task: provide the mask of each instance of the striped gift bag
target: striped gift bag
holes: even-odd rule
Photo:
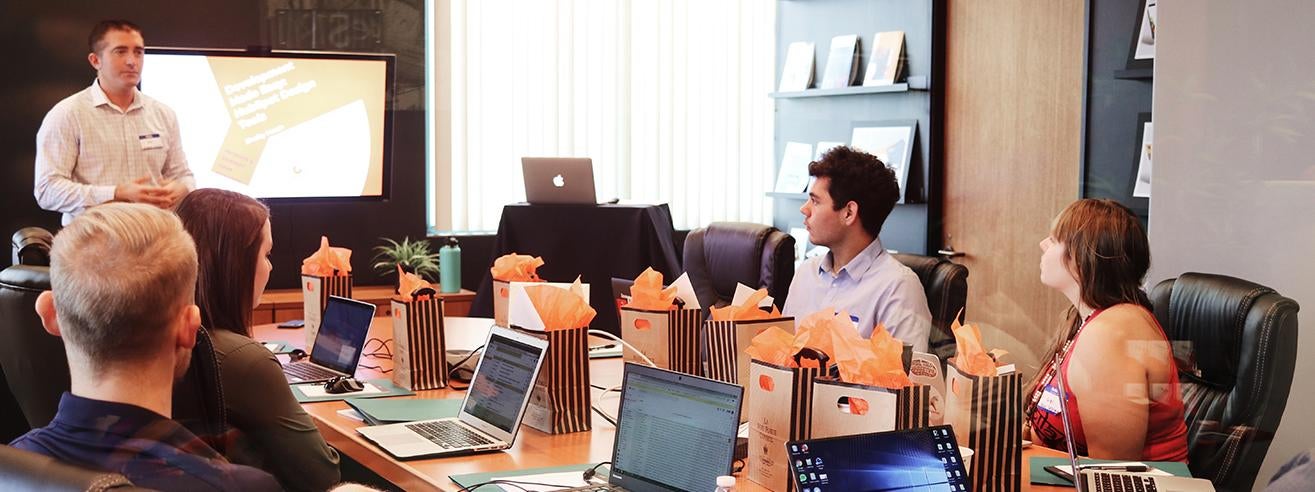
[[[448,383],[449,371],[447,366],[444,336],[443,299],[426,296],[410,302],[391,301],[394,344],[393,357],[394,368],[392,380],[395,385],[412,391],[436,389],[446,387]]]
[[[652,361],[658,367],[692,375],[702,375],[698,337],[702,322],[702,310],[693,309],[646,310],[627,307],[620,307],[621,334],[623,339]],[[627,351],[625,357],[626,362],[644,363],[637,354]]]
[[[926,427],[928,423],[930,387],[926,385],[912,385],[898,389],[889,389],[881,387],[819,379],[814,382],[811,421],[811,439]]]
[[[771,319],[738,321],[706,321],[700,333],[700,345],[705,364],[704,376],[712,379],[735,384],[746,378],[749,371],[750,358],[744,351],[750,344],[753,338],[770,327],[775,326],[793,334],[795,327],[795,320],[792,316]]]
[[[749,424],[748,461],[748,479],[774,492],[785,492],[791,489],[791,482],[786,443],[790,441],[811,438],[811,430],[814,381],[822,371],[818,368],[788,368],[753,359],[748,372],[750,384],[746,385],[749,397],[746,403],[746,412]]]
[[[951,362],[947,367],[947,387],[945,423],[953,427],[958,444],[974,450],[970,475],[971,490],[982,492],[1011,492],[1020,490],[1022,482],[1022,466],[1021,431],[1023,415],[1022,400],[1022,378],[1018,372],[992,377],[980,377],[960,372]]]
[[[590,371],[588,351],[588,326],[543,332],[514,328],[519,331],[548,341],[548,348],[525,415],[524,422],[537,430],[551,434],[591,431],[591,414]]]
[[[330,295],[352,299],[352,288],[353,278],[352,274],[323,277],[303,274],[302,279],[303,301],[303,317],[305,329],[305,347],[309,348],[313,346],[321,324],[323,312],[327,305],[327,300]]]

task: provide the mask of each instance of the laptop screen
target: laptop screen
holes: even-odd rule
[[[715,486],[717,477],[731,472],[743,387],[637,364],[626,363],[625,370],[610,482],[634,492],[685,490],[709,490]]]
[[[926,428],[793,442],[787,444],[792,473],[800,492],[876,490],[967,491],[969,484],[953,433],[949,425]]]
[[[319,330],[316,336],[310,359],[314,363],[347,374],[354,374],[366,339],[375,310],[373,304],[329,295]]]
[[[519,414],[533,385],[541,350],[531,345],[499,335],[495,330],[489,338],[464,403],[463,412],[486,422],[505,432],[512,433]]]

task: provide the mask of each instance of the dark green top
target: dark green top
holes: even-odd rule
[[[276,357],[260,343],[248,337],[222,329],[212,329],[211,333],[220,370],[228,422],[236,431],[236,438],[228,445],[227,456],[232,462],[258,467],[272,473],[287,490],[324,490],[340,481],[339,454],[324,441],[312,419],[294,398]]]

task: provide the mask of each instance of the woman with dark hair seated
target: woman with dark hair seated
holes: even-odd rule
[[[1071,204],[1058,216],[1050,233],[1041,243],[1041,282],[1063,294],[1072,303],[1067,320],[1050,348],[1025,400],[1031,432],[1040,445],[1060,449],[1067,447],[1061,411],[1068,411],[1076,453],[1094,458],[1122,460],[1187,461],[1186,428],[1175,363],[1169,341],[1150,310],[1152,305],[1141,286],[1151,260],[1144,227],[1128,208],[1111,200],[1084,199]],[[1061,406],[1060,395],[1068,395]]]
[[[272,241],[268,207],[243,194],[217,189],[200,189],[187,195],[175,210],[195,242],[198,256],[196,304],[200,309],[202,325],[210,330],[218,363],[228,421],[235,431],[224,452],[232,462],[259,467],[275,475],[285,488],[297,490],[324,490],[340,480],[338,453],[326,444],[309,415],[301,407],[293,396],[277,359],[260,343],[250,338],[253,310],[264,290],[272,269],[269,257]]]

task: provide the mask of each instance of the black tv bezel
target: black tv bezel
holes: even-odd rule
[[[391,199],[392,188],[394,131],[393,125],[396,90],[396,55],[391,53],[373,53],[250,49],[204,48],[147,46],[145,54],[152,54],[230,57],[310,59],[329,60],[361,60],[385,62],[385,93],[383,123],[383,144],[380,194],[367,196],[268,197],[252,197],[270,204],[330,203],[359,202],[385,202]]]

